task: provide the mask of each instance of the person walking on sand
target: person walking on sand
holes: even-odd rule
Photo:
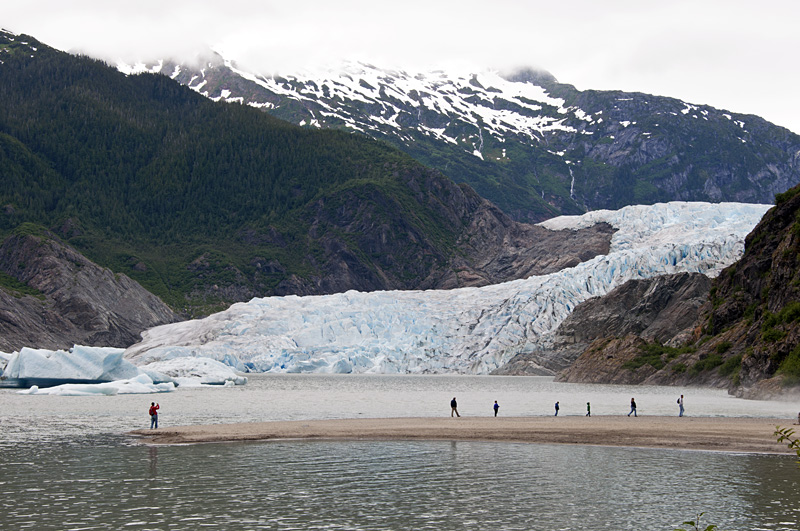
[[[627,416],[631,416],[631,412],[636,418],[637,414],[637,408],[636,403],[633,397],[631,399],[631,410],[628,414]]]
[[[555,415],[553,416],[557,416],[560,408],[559,407],[559,403],[560,402],[556,401],[555,406]]]
[[[587,411],[586,415],[587,417],[591,417],[590,402],[587,402],[586,407],[587,405]]]
[[[153,402],[152,401],[149,409],[149,413],[151,421],[150,429],[158,428],[158,409],[160,409],[160,405]]]
[[[684,396],[680,394],[680,398],[676,401],[679,406],[679,417],[682,417],[684,414]]]
[[[460,414],[458,413],[457,406],[457,402],[455,397],[454,396],[450,403],[451,407],[451,418],[455,414],[456,417],[460,417]]]
[[[499,405],[497,401],[495,401],[493,406],[494,414],[495,418],[497,416],[499,408]]]

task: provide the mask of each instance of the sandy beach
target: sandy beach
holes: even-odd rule
[[[150,444],[179,444],[296,439],[405,440],[463,440],[662,448],[764,453],[792,453],[785,445],[777,443],[774,434],[776,426],[796,427],[795,419],[672,417],[643,417],[609,416],[575,417],[537,417],[385,418],[287,421],[166,427],[155,430],[143,429],[130,432]]]

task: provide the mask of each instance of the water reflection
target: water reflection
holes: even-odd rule
[[[18,395],[9,390],[0,390],[3,436],[0,440],[0,529],[194,529],[202,526],[226,529],[357,529],[650,530],[671,529],[700,511],[723,530],[797,530],[800,471],[791,457],[761,456],[637,449],[463,442],[284,442],[161,447],[137,446],[119,434],[150,425],[142,410],[152,399],[135,395],[107,397],[59,397]],[[160,426],[221,422],[394,416],[449,415],[449,400],[456,394],[462,415],[489,415],[496,399],[507,416],[551,415],[554,400],[561,400],[561,415],[585,415],[585,403],[591,399],[593,416],[627,413],[630,396],[636,396],[640,414],[676,414],[674,388],[557,384],[546,378],[508,377],[256,375],[245,388],[184,389],[161,397],[165,406]],[[796,417],[796,405],[738,400],[716,390],[699,389],[686,392],[692,415]]]
[[[154,446],[150,446],[149,449],[150,476],[151,479],[156,478],[157,476],[158,447]]]
[[[797,530],[800,474],[792,458],[680,451],[468,442],[339,442],[284,442],[151,448],[113,445],[62,444],[43,448],[17,447],[0,455],[0,505],[4,514],[1,529],[37,528],[42,529],[118,529],[126,526],[153,529],[212,527],[227,529],[489,529],[530,530],[667,529],[704,510],[708,521],[728,530],[758,529]]]

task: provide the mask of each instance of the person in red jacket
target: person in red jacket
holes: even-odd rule
[[[149,408],[149,412],[151,419],[151,424],[150,429],[158,428],[158,409],[160,409],[160,405],[151,401],[151,407]]]

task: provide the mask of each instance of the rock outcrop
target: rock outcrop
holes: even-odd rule
[[[707,385],[727,388],[733,394],[747,398],[800,397],[800,186],[776,197],[776,204],[746,238],[744,255],[738,262],[725,269],[711,284],[707,299],[698,309],[705,288],[699,285],[693,290],[674,289],[674,299],[688,302],[688,306],[665,306],[657,320],[637,323],[639,308],[647,307],[650,301],[645,296],[637,303],[636,290],[629,291],[629,298],[614,295],[620,311],[630,308],[630,316],[603,309],[612,303],[602,299],[589,301],[564,322],[557,335],[562,345],[573,339],[581,354],[558,376],[561,381],[578,382],[677,385]],[[580,326],[573,326],[583,313],[596,316],[597,320],[586,319]],[[563,356],[568,363],[574,355],[574,351]],[[662,325],[673,319],[675,327]],[[595,340],[585,349],[585,341]]]
[[[140,339],[140,332],[149,327],[174,322],[180,319],[163,302],[128,277],[98,266],[73,249],[59,242],[55,235],[49,234],[19,234],[8,237],[0,247],[0,271],[18,282],[25,290],[8,287],[0,288],[0,351],[11,352],[26,346],[51,349],[65,349],[74,345],[127,347]]]
[[[426,205],[440,230],[430,230],[430,223],[423,231],[416,213],[408,213],[395,204],[395,199],[381,190],[371,190],[366,199],[362,190],[345,190],[333,197],[319,199],[307,212],[310,239],[319,241],[322,252],[311,260],[320,273],[304,279],[291,277],[269,293],[255,292],[250,296],[331,294],[354,290],[367,292],[376,290],[441,289],[484,286],[554,272],[608,252],[614,229],[604,222],[585,229],[556,231],[515,221],[469,187],[452,182],[436,172],[411,170],[400,175],[404,185],[414,192],[420,205]],[[455,238],[449,242],[436,240],[437,235],[445,239],[443,227]]]
[[[549,230],[539,226],[515,222],[494,205],[485,200],[480,200],[479,206],[472,215],[468,226],[458,243],[458,250],[449,267],[431,286],[437,289],[449,289],[454,287],[486,285],[551,273],[575,266],[598,255],[608,254],[614,229],[606,223],[601,223],[585,229],[557,231]]]
[[[663,342],[676,341],[689,335],[702,304],[706,302],[711,280],[704,275],[696,273],[683,273],[640,280],[631,280],[602,297],[593,298],[577,306],[558,328],[553,336],[552,347],[546,350],[519,354],[494,374],[553,374],[566,369],[558,379],[562,381],[573,381],[597,383],[632,383],[627,375],[619,377],[613,375],[632,354],[619,355],[621,348],[617,338],[625,338],[622,344],[627,347],[644,344],[645,340]],[[638,337],[637,343],[630,336]]]

